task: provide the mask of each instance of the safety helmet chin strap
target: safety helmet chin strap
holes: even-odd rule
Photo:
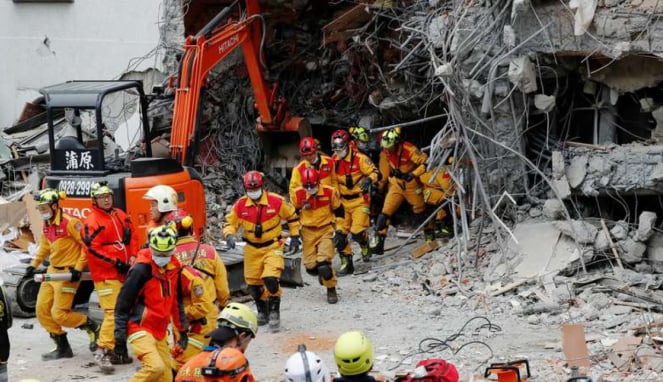
[[[312,382],[312,378],[308,360],[306,352],[306,346],[303,344],[299,344],[297,350],[301,356],[302,357],[305,371],[305,376],[306,382]]]

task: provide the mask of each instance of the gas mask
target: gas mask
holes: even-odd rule
[[[246,193],[247,195],[250,199],[255,200],[259,199],[261,197],[262,193],[262,189],[256,189],[258,190],[248,191]]]
[[[162,256],[152,256],[152,260],[156,263],[155,264],[161,268],[165,267],[171,260],[171,256],[166,257]]]

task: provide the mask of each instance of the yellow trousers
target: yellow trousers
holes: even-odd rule
[[[87,317],[80,313],[71,311],[73,301],[79,284],[79,282],[63,281],[48,281],[42,283],[39,290],[36,303],[36,315],[39,322],[44,329],[51,334],[60,335],[65,333],[63,327],[75,328],[79,327],[87,322]],[[48,267],[48,273],[67,273],[67,270],[58,270],[52,267]]]
[[[410,181],[398,180],[390,179],[388,189],[382,210],[382,213],[388,217],[393,216],[401,205],[403,201],[407,201],[412,207],[412,211],[416,214],[424,212],[425,206],[422,187],[418,180],[414,179]],[[381,236],[387,234],[389,223],[386,227],[378,232]]]
[[[155,339],[148,331],[139,331],[129,336],[128,341],[133,353],[142,365],[141,369],[130,378],[128,382],[172,382],[171,359],[167,340],[167,336],[160,340]]]
[[[263,285],[264,283],[262,279],[266,277],[274,277],[279,279],[284,268],[283,249],[283,243],[279,240],[274,243],[266,247],[261,248],[257,248],[249,244],[244,247],[244,274],[247,285]],[[281,296],[282,292],[280,286],[277,293],[272,294],[265,287],[262,298],[265,299],[271,296],[276,297]]]
[[[328,225],[321,228],[311,227],[301,227],[302,247],[302,257],[304,265],[307,269],[315,268],[317,263],[323,262],[327,262],[331,263],[335,254],[335,249],[332,238],[334,231],[333,225]],[[335,287],[337,284],[337,280],[335,272],[332,267],[333,278],[329,280],[322,279],[323,285],[327,288]]]
[[[111,350],[114,349],[115,342],[114,339],[114,312],[117,298],[123,283],[118,280],[107,280],[105,281],[99,281],[94,283],[95,289],[98,296],[100,306],[103,312],[103,321],[101,325],[97,344],[99,348]]]

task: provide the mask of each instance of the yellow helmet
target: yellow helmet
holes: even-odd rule
[[[226,305],[217,318],[217,322],[219,326],[233,326],[237,328],[248,330],[254,338],[257,334],[258,328],[257,318],[254,312],[246,305],[241,303],[231,302]]]
[[[46,205],[46,204],[50,205],[58,202],[66,198],[66,194],[62,191],[58,191],[53,189],[48,188],[40,191],[36,199],[38,205]]]
[[[401,131],[400,127],[396,127],[388,130],[382,134],[381,145],[384,149],[388,149],[396,145],[400,141],[401,135]]]
[[[334,349],[334,357],[340,374],[344,376],[353,376],[368,372],[372,369],[373,363],[373,353],[372,346],[369,340],[364,334],[359,331],[349,331],[341,335],[337,340]]]
[[[176,245],[177,237],[177,232],[169,226],[163,225],[151,230],[149,234],[149,244],[150,248],[156,251],[161,252],[169,252],[174,250]]]
[[[113,190],[105,183],[96,182],[91,185],[91,190],[90,194],[91,198],[95,198],[102,195],[109,194],[113,195]]]
[[[367,143],[370,141],[370,137],[369,133],[367,129],[363,127],[358,127],[354,126],[349,128],[349,132],[353,139],[354,139],[361,142]]]

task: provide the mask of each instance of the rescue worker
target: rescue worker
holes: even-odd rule
[[[71,281],[48,281],[42,282],[38,293],[35,310],[37,318],[40,323],[49,334],[56,344],[56,349],[41,356],[43,360],[53,360],[63,358],[73,358],[73,353],[63,327],[77,328],[86,331],[90,339],[89,348],[93,353],[97,348],[97,342],[99,334],[99,325],[90,318],[82,314],[71,310],[73,302],[86,261],[84,247],[80,233],[82,225],[79,220],[63,212],[59,203],[67,195],[52,189],[44,189],[38,195],[36,200],[38,209],[43,219],[42,233],[39,242],[39,247],[33,260],[26,269],[25,277],[32,277],[36,268],[49,256],[50,263],[46,273],[71,273]]]
[[[271,330],[278,330],[280,323],[280,304],[282,292],[279,282],[284,265],[283,252],[284,242],[281,237],[282,229],[280,220],[287,220],[290,236],[290,248],[296,252],[300,247],[298,217],[294,207],[281,196],[263,189],[264,180],[263,174],[257,171],[248,171],[243,178],[243,185],[245,189],[246,195],[241,197],[232,207],[230,213],[226,215],[226,222],[223,229],[223,235],[229,248],[235,248],[235,235],[238,229],[242,226],[246,244],[244,251],[244,276],[250,293],[256,304],[258,312],[258,325],[264,325],[268,323]]]
[[[303,239],[302,246],[302,258],[306,272],[319,278],[320,284],[327,288],[327,301],[331,304],[337,303],[338,299],[336,288],[337,280],[332,267],[332,261],[335,254],[333,236],[336,227],[342,226],[344,219],[344,211],[337,191],[330,186],[321,184],[318,171],[310,167],[304,170],[302,177],[303,186],[294,190],[293,203],[296,209],[300,211],[301,235]]]
[[[128,381],[172,381],[171,362],[166,333],[172,317],[173,328],[180,333],[178,344],[183,350],[187,348],[187,335],[183,300],[180,292],[182,288],[179,282],[180,264],[173,254],[176,246],[177,232],[166,226],[158,226],[149,232],[149,247],[138,252],[137,259],[120,291],[115,311],[115,353],[122,357],[128,357],[127,342],[129,342],[133,353],[142,363],[142,368]]]
[[[398,209],[404,200],[410,204],[418,222],[423,221],[425,207],[422,186],[418,178],[426,171],[425,163],[427,159],[427,155],[423,153],[413,144],[401,139],[401,129],[398,127],[385,131],[381,139],[381,148],[379,168],[382,178],[380,189],[384,190],[388,183],[388,186],[382,211],[377,217],[376,226],[378,233],[378,243],[373,253],[384,254],[384,243],[391,217]]]
[[[370,257],[368,242],[368,236],[366,230],[370,224],[370,187],[378,181],[378,172],[372,161],[365,155],[359,152],[350,143],[350,136],[346,130],[336,130],[331,137],[331,142],[333,153],[334,168],[332,174],[332,186],[339,191],[345,216],[342,226],[336,228],[334,239],[335,245],[341,256],[341,267],[337,275],[342,276],[354,273],[353,254],[347,238],[348,233],[352,233],[352,237],[360,246],[363,261],[368,261]]]
[[[0,283],[0,382],[8,382],[8,375],[7,364],[10,352],[10,343],[8,334],[8,330],[12,325],[12,316],[10,304],[4,289]]]
[[[214,349],[208,352],[204,352],[199,355],[204,357],[197,357],[192,360],[197,362],[188,363],[178,374],[175,380],[177,382],[254,382],[255,380],[249,367],[249,363],[245,356],[240,350],[229,347]]]
[[[369,130],[363,127],[351,126],[353,127],[349,127],[348,131],[351,137],[353,143],[360,152],[366,155],[375,163],[379,161],[380,150],[377,144],[371,137]]]
[[[231,302],[224,309],[218,317],[218,328],[206,335],[210,340],[210,344],[203,349],[203,351],[191,359],[179,369],[175,381],[180,382],[191,381],[191,378],[200,378],[202,373],[200,368],[209,366],[210,360],[214,351],[227,348],[237,350],[244,353],[251,341],[255,337],[258,328],[256,316],[250,308],[244,304]]]
[[[228,303],[230,296],[226,267],[216,250],[213,246],[199,242],[193,235],[193,225],[194,221],[192,216],[182,209],[178,209],[168,217],[168,224],[176,230],[178,234],[177,244],[175,255],[182,265],[190,265],[200,273],[205,283],[204,287],[205,291],[221,310]],[[212,318],[212,322],[215,320],[217,313]]]
[[[301,138],[300,145],[300,155],[302,159],[300,163],[293,168],[289,186],[289,192],[290,200],[294,205],[294,193],[296,189],[302,186],[302,179],[304,172],[307,168],[315,168],[319,174],[320,183],[328,186],[332,185],[331,180],[331,176],[333,164],[331,158],[325,154],[321,154],[314,139],[310,137]]]
[[[91,187],[91,193],[92,207],[84,222],[81,232],[82,239],[85,244],[87,261],[91,276],[99,299],[99,303],[104,315],[97,342],[98,349],[95,353],[95,359],[103,373],[110,373],[114,371],[113,364],[127,364],[133,362],[130,357],[122,358],[114,353],[114,311],[119,292],[138,250],[138,241],[131,221],[128,215],[120,209],[113,207],[113,191],[107,184],[95,183]]]
[[[153,228],[165,224],[168,217],[172,212],[177,210],[178,193],[171,187],[166,185],[158,185],[152,187],[144,194],[143,199],[150,200],[150,214],[151,220],[148,224],[147,228],[148,232]]]
[[[362,332],[356,331],[350,331],[342,334],[337,340],[334,349],[334,356],[337,367],[341,377],[334,378],[333,382],[376,382],[376,379],[368,374],[373,368],[373,351],[372,346],[369,340]]]
[[[288,359],[285,366],[285,382],[331,382],[332,380],[331,375],[324,361],[315,353],[311,351],[307,351],[305,344],[300,344],[297,349],[297,352],[291,355]]]
[[[420,176],[420,180],[423,186],[423,192],[424,202],[428,205],[436,207],[443,203],[449,198],[453,197],[456,190],[449,172],[449,167],[453,162],[453,157],[449,157],[447,161],[448,165],[442,166],[438,169],[431,169]],[[436,214],[434,223],[426,227],[424,231],[425,237],[427,241],[432,241],[435,237],[442,238],[450,237],[452,234],[446,223],[451,219],[448,206],[440,209]]]

